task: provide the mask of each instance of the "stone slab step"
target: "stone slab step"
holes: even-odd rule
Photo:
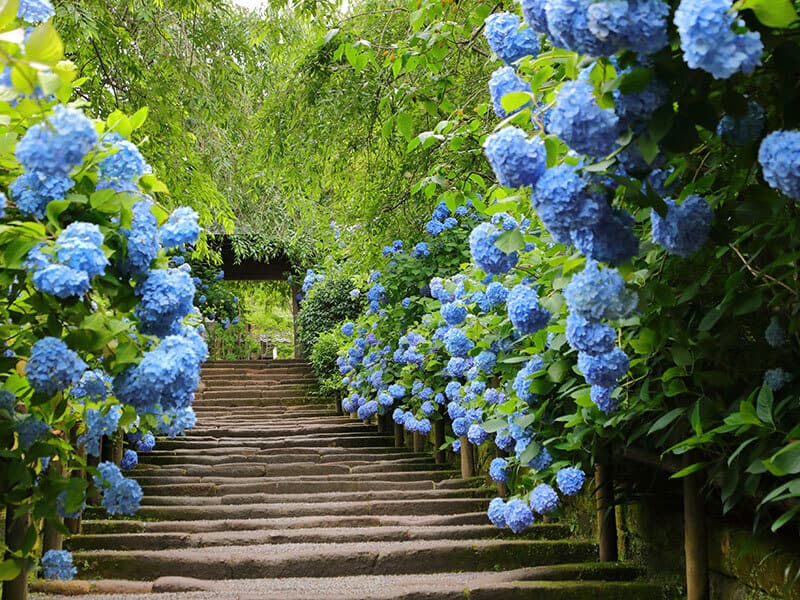
[[[176,456],[160,455],[145,455],[134,473],[153,466],[192,465],[215,465],[237,463],[261,463],[270,465],[295,463],[300,462],[304,464],[311,462],[318,464],[366,465],[376,462],[388,467],[407,465],[436,465],[432,457],[423,455],[397,456],[390,454],[376,455],[367,453],[360,455],[356,453],[322,455],[318,454],[305,453],[297,455],[285,454],[271,454],[259,453],[234,453],[222,455],[205,456],[201,455],[180,455]]]
[[[148,521],[130,519],[100,520],[85,519],[82,524],[82,531],[86,534],[117,533],[148,533],[171,532],[192,533],[265,529],[270,530],[335,527],[385,527],[392,526],[422,528],[430,526],[444,526],[453,527],[467,525],[486,525],[487,519],[485,511],[447,515],[362,515],[352,516],[342,515],[332,519],[326,516],[312,516],[252,519],[243,519]]]
[[[483,525],[408,527],[394,526],[349,528],[343,527],[310,528],[277,530],[262,529],[197,533],[172,532],[154,533],[103,534],[81,535],[68,540],[65,545],[72,551],[105,549],[118,551],[139,550],[159,550],[221,546],[239,546],[296,543],[346,543],[388,541],[433,540],[494,539],[510,536],[507,530],[500,530],[489,524]],[[552,539],[569,537],[569,528],[562,525],[540,525],[532,527],[525,539]]]
[[[436,481],[440,487],[451,482],[461,482],[457,478],[461,473],[448,470],[429,471],[388,472],[377,475],[360,473],[328,473],[319,475],[297,475],[291,479],[302,482],[323,481],[342,481],[355,482],[376,480],[401,482],[414,481]],[[136,479],[142,486],[172,484],[206,483],[223,484],[258,483],[263,482],[268,484],[275,481],[286,481],[286,477],[268,477],[261,473],[249,474],[245,473],[239,474],[232,473],[230,469],[220,469],[215,474],[203,475],[182,472],[178,475],[171,475],[161,472],[148,475],[136,475]]]
[[[546,600],[613,600],[625,598],[631,600],[660,600],[665,596],[661,587],[639,582],[620,579],[613,569],[606,569],[608,580],[584,577],[583,565],[574,565],[572,569],[577,578],[554,581],[553,576],[559,575],[565,570],[552,567],[539,567],[498,572],[469,572],[378,576],[370,575],[317,578],[313,577],[240,580],[217,582],[180,577],[163,577],[153,582],[111,581],[36,582],[34,590],[54,593],[67,592],[71,596],[53,596],[52,600],[72,597],[76,600],[106,600],[107,596],[96,595],[75,597],[74,593],[119,589],[121,594],[138,590],[137,596],[125,596],[129,600],[167,600],[167,594],[181,593],[179,597],[188,600],[218,600],[223,599],[252,600],[462,600],[467,597],[483,600],[512,600],[538,598]],[[631,573],[629,568],[620,566],[626,577]],[[531,577],[538,577],[539,581],[531,581]]]
[[[209,448],[202,450],[202,454],[196,449],[179,447],[168,449],[159,449],[158,445],[155,450],[147,454],[141,453],[139,458],[144,462],[153,459],[154,464],[164,457],[185,457],[190,458],[200,456],[251,455],[261,455],[274,457],[286,455],[295,456],[324,458],[343,457],[353,457],[375,459],[385,458],[390,459],[420,457],[425,456],[411,451],[405,448],[383,447],[383,446],[352,449],[348,448],[304,448],[300,447],[290,448],[265,448],[241,446],[236,446],[234,439],[230,445]]]
[[[320,492],[312,495],[307,493],[284,494],[254,493],[237,494],[232,493],[201,497],[191,496],[145,496],[141,506],[200,506],[267,504],[286,502],[332,503],[339,502],[370,502],[398,498],[398,489],[389,491],[327,492]],[[424,501],[451,498],[490,498],[497,494],[486,488],[459,489],[402,490],[403,500],[417,500]]]
[[[384,575],[449,572],[457,569],[482,570],[506,570],[527,566],[536,566],[596,560],[596,545],[590,542],[578,541],[479,540],[416,540],[412,542],[371,542],[324,544],[293,544],[214,547],[157,551],[78,551],[73,554],[81,575],[90,574],[94,577],[151,580],[166,576],[180,576],[211,580],[283,577],[338,577],[344,569],[364,575]]]
[[[447,498],[443,499],[431,499],[421,502],[414,500],[380,500],[369,502],[352,501],[348,502],[309,502],[289,504],[283,502],[266,504],[220,505],[141,506],[136,515],[144,519],[163,520],[198,520],[270,518],[325,515],[334,520],[337,516],[352,515],[441,515],[485,511],[489,502],[488,498]],[[86,514],[90,517],[105,514],[103,508],[88,508]]]

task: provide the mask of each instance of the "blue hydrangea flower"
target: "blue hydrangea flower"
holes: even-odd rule
[[[50,0],[19,0],[17,18],[28,23],[37,23],[45,21],[54,16],[55,12]]]
[[[6,195],[2,192],[0,192],[0,219],[4,218],[6,213],[5,212],[8,206],[8,199]]]
[[[152,433],[147,432],[141,438],[136,444],[136,448],[138,452],[145,453],[149,453],[154,449],[156,442],[155,438]]]
[[[473,229],[469,237],[470,252],[477,266],[488,274],[499,274],[507,272],[517,264],[518,258],[518,252],[507,254],[495,245],[496,240],[500,237],[502,231],[490,223],[481,223]]]
[[[519,284],[512,289],[508,296],[507,305],[509,317],[514,327],[523,335],[532,334],[546,327],[551,315],[548,311],[539,305],[537,292],[533,288],[523,284]]]
[[[529,139],[524,131],[515,126],[510,126],[488,136],[484,144],[484,152],[497,178],[501,185],[512,188],[535,185],[539,178],[544,173],[546,166],[546,153],[544,145],[540,138],[536,137]]]
[[[470,443],[476,446],[479,446],[486,442],[490,436],[490,434],[484,430],[482,426],[477,423],[472,423],[467,432],[467,437]]]
[[[161,226],[159,233],[161,242],[164,247],[169,249],[182,247],[184,245],[193,245],[198,239],[200,232],[200,228],[198,223],[199,215],[191,207],[183,206],[175,210],[170,216],[165,224]]]
[[[50,426],[43,421],[34,417],[30,416],[16,423],[16,430],[18,435],[20,448],[27,450],[36,443],[43,440],[50,431]]]
[[[421,405],[421,409],[422,413],[426,416],[430,416],[436,411],[436,407],[434,403],[428,400]]]
[[[172,439],[180,435],[184,435],[186,431],[192,429],[196,423],[196,415],[191,406],[185,406],[175,407],[173,406],[164,411],[161,419],[159,419],[158,426],[160,432]]]
[[[510,65],[527,56],[536,56],[539,51],[539,43],[537,37],[533,31],[526,27],[521,29],[522,25],[521,20],[517,15],[505,12],[491,14],[486,18],[484,33],[490,48],[506,64]]]
[[[523,16],[525,21],[531,29],[539,33],[549,35],[549,31],[547,25],[547,20],[545,8],[548,0],[521,0],[521,7],[523,12]]]
[[[771,347],[776,348],[785,344],[787,340],[786,333],[777,316],[773,316],[764,332],[764,336],[767,342]]]
[[[615,102],[615,112],[619,118],[621,124],[625,127],[636,124],[650,118],[657,109],[666,104],[670,100],[669,89],[661,80],[653,76],[643,90],[624,93],[618,89],[614,90],[613,95]],[[627,70],[623,70],[620,75],[625,74]]]
[[[580,469],[572,467],[566,467],[559,470],[556,476],[557,485],[560,491],[567,496],[573,496],[578,494],[583,487],[586,477],[584,472]]]
[[[458,437],[462,437],[466,436],[471,424],[469,420],[466,416],[464,417],[458,417],[452,420],[452,427],[454,434]]]
[[[549,468],[553,461],[552,457],[549,452],[546,448],[542,447],[539,452],[534,458],[529,461],[528,466],[536,471],[541,471]]]
[[[535,400],[535,395],[530,390],[531,381],[530,377],[543,368],[544,363],[540,356],[535,356],[524,365],[517,373],[513,382],[512,387],[519,398],[525,402],[529,403]]]
[[[347,337],[350,337],[354,334],[355,324],[351,322],[346,322],[341,327],[341,333]]]
[[[678,30],[685,61],[692,68],[699,68],[709,73],[716,79],[726,79],[738,72],[749,74],[759,65],[763,47],[759,33],[753,32],[735,33],[734,27],[740,29],[744,27],[744,23],[732,8],[732,0],[682,0],[675,13],[674,22]]]
[[[404,386],[400,384],[396,383],[389,386],[388,391],[393,398],[398,400],[403,398],[406,394],[406,390]]]
[[[67,518],[76,519],[80,517],[86,506],[85,500],[83,501],[81,506],[76,510],[72,512],[67,512],[67,491],[65,490],[58,495],[56,499],[56,513],[62,518]]]
[[[53,337],[46,337],[39,340],[32,346],[30,357],[25,367],[25,374],[30,384],[37,392],[44,393],[51,396],[57,392],[62,391],[77,382],[87,367],[85,362],[61,340]]]
[[[90,280],[93,276],[104,274],[108,261],[101,247],[104,239],[98,225],[90,223],[74,222],[67,226],[59,235],[56,240],[56,257],[59,263],[75,270],[85,272]]]
[[[492,404],[494,405],[503,403],[506,399],[505,394],[501,391],[495,388],[488,388],[484,394],[484,398],[488,404]]]
[[[59,264],[51,264],[33,273],[32,281],[37,290],[61,298],[66,298],[74,296],[81,296],[89,291],[90,283],[88,275],[84,272]]]
[[[508,295],[508,291],[500,282],[492,282],[487,287],[485,292],[487,301],[488,301],[491,307],[499,306],[505,303]]]
[[[592,354],[603,354],[613,350],[616,340],[616,333],[613,328],[598,321],[590,321],[578,315],[571,314],[567,317],[566,328],[566,337],[570,347],[577,351]]]
[[[572,231],[595,224],[601,217],[603,200],[588,191],[587,181],[579,175],[573,166],[562,164],[546,170],[538,182],[532,194],[532,204],[542,222],[556,242],[564,244],[572,243]]]
[[[583,374],[585,379],[590,385],[611,388],[615,387],[619,379],[625,375],[629,367],[629,360],[627,355],[619,348],[614,348],[611,352],[595,355],[584,353],[579,353],[578,358],[578,367]]]
[[[94,476],[95,484],[102,490],[102,503],[108,514],[133,515],[138,509],[143,495],[140,485],[135,480],[124,477],[118,467],[109,461],[98,464],[99,475]]]
[[[473,362],[470,358],[452,357],[448,362],[445,368],[447,374],[454,378],[461,378],[469,371],[473,364]]]
[[[788,372],[781,368],[774,368],[766,371],[763,378],[763,384],[767,386],[772,392],[777,392],[793,379],[793,376]]]
[[[496,458],[491,461],[489,469],[489,474],[493,481],[500,483],[506,483],[510,475],[509,470],[509,466],[507,460],[503,458]]]
[[[515,446],[515,441],[513,437],[509,435],[507,431],[497,431],[495,438],[495,445],[500,449],[506,452],[510,452]]]
[[[367,291],[367,298],[370,302],[381,303],[383,302],[385,293],[385,287],[378,283],[376,283]]]
[[[448,325],[453,326],[459,325],[465,321],[467,316],[467,309],[462,303],[452,302],[451,303],[443,304],[440,310],[442,317]]]
[[[738,116],[726,115],[721,118],[716,131],[723,141],[730,145],[737,146],[743,146],[755,142],[762,134],[766,124],[766,120],[764,109],[755,101],[748,102],[745,114]]]
[[[4,410],[11,416],[15,415],[16,398],[15,394],[9,390],[3,389],[0,392],[0,410]]]
[[[105,412],[92,408],[86,410],[85,419],[86,431],[78,438],[78,442],[85,445],[87,455],[100,456],[100,441],[103,436],[111,436],[117,429],[122,413],[122,408],[118,405],[113,405]]]
[[[170,333],[176,323],[193,311],[193,301],[196,290],[191,278],[187,273],[177,269],[158,269],[149,271],[147,277],[137,284],[135,290],[140,299],[134,313],[140,321],[142,333],[164,336]]]
[[[72,580],[77,573],[77,568],[73,566],[73,558],[71,553],[66,550],[49,550],[42,555],[41,563],[44,579],[55,580],[68,581]]]
[[[665,199],[668,209],[666,217],[661,217],[656,211],[651,209],[652,236],[654,241],[666,249],[670,253],[685,257],[694,253],[705,243],[710,229],[714,211],[702,197],[695,195],[690,195],[679,205],[669,198]]]
[[[609,56],[616,53],[620,49],[622,40],[613,37],[604,41],[600,40],[589,28],[589,9],[594,0],[545,0],[545,11],[548,36],[554,46],[593,56]]]
[[[357,413],[358,418],[362,420],[369,420],[373,415],[377,414],[378,410],[378,405],[377,401],[373,400],[367,402],[358,408]]]
[[[670,11],[669,5],[661,0],[602,0],[587,6],[588,29],[603,45],[604,49],[608,50],[612,48],[627,49],[639,54],[645,55],[657,52],[668,44],[666,19]]]
[[[160,247],[156,218],[152,211],[152,201],[148,198],[135,203],[132,210],[133,216],[130,230],[125,229],[121,230],[127,239],[127,257],[123,269],[132,274],[141,274],[146,272],[157,255]]]
[[[502,498],[496,497],[490,503],[487,511],[487,515],[491,523],[497,528],[502,529],[507,526],[505,519],[505,511],[506,505]]]
[[[460,418],[466,417],[467,413],[466,409],[455,400],[448,403],[447,410],[448,415],[452,421],[453,420]],[[450,382],[458,384],[460,390],[460,384],[457,382]],[[457,392],[454,396],[458,397]]]
[[[512,499],[505,506],[504,518],[507,525],[513,532],[519,534],[532,525],[534,521],[534,516],[528,504],[518,499]]]
[[[466,357],[469,352],[475,345],[466,335],[461,329],[455,328],[451,328],[444,337],[444,345],[445,349],[451,356],[458,357]]]
[[[426,257],[430,255],[430,251],[426,242],[420,242],[415,245],[412,255],[413,257],[418,258]]]
[[[548,131],[557,136],[576,152],[590,156],[604,156],[611,153],[616,147],[616,140],[621,132],[619,119],[613,110],[600,108],[595,97],[592,85],[582,81],[567,81],[557,94],[555,107],[550,111]]]
[[[378,395],[378,402],[381,406],[388,407],[392,406],[394,404],[394,400],[391,395],[386,392],[381,391]]]
[[[10,193],[18,209],[24,214],[31,215],[41,219],[45,217],[47,204],[51,201],[64,199],[67,193],[74,184],[73,180],[65,176],[50,176],[33,172],[28,172],[16,178],[9,186]]]
[[[82,164],[86,156],[98,143],[98,135],[92,121],[84,115],[82,111],[61,105],[54,108],[54,113],[43,122],[31,126],[17,144],[14,154],[27,171],[49,176],[66,177],[77,166]]]
[[[790,131],[775,131],[765,137],[760,146],[758,156],[764,178],[768,184],[796,201],[800,201],[800,131],[794,130]]]
[[[505,118],[509,115],[503,107],[502,102],[502,98],[507,95],[515,92],[532,93],[532,89],[529,83],[518,76],[512,67],[505,66],[498,69],[493,73],[489,81],[489,89],[494,111],[498,117]],[[530,103],[527,104],[513,111],[512,114],[530,107]]]
[[[530,497],[530,507],[537,513],[543,515],[554,511],[558,508],[559,502],[558,495],[552,487],[546,484],[540,484],[532,490]]]
[[[606,387],[598,385],[592,385],[590,392],[591,399],[604,414],[609,414],[615,411],[618,405],[616,400],[612,396],[615,387]]]
[[[120,462],[120,468],[125,471],[131,470],[135,468],[138,464],[138,455],[134,450],[130,449],[126,449]]]
[[[624,280],[616,269],[600,269],[598,263],[594,261],[587,261],[584,270],[573,276],[570,282],[564,289],[564,294],[570,313],[595,321],[603,319],[613,320],[627,317],[634,311],[638,303],[638,298],[636,294],[626,289]]]
[[[488,374],[492,372],[495,366],[497,358],[497,355],[489,350],[482,350],[475,359],[475,366],[483,372]]]
[[[109,187],[117,191],[135,191],[138,179],[145,174],[151,172],[151,169],[140,152],[137,146],[117,133],[111,133],[103,136],[103,141],[107,146],[107,150],[114,152],[101,160],[98,166],[98,176]]]

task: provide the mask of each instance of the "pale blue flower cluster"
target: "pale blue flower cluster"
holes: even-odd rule
[[[421,258],[426,257],[430,255],[430,251],[426,242],[420,242],[415,245],[411,255],[415,258]]]
[[[122,413],[122,408],[118,405],[112,405],[105,412],[92,408],[87,409],[84,420],[86,431],[78,438],[78,442],[85,445],[86,453],[92,456],[100,457],[100,443],[103,436],[111,436],[117,429]]]
[[[17,18],[28,23],[37,23],[45,21],[52,17],[56,13],[50,0],[19,0]]]
[[[178,322],[193,311],[193,301],[196,291],[195,286],[189,274],[179,269],[156,269],[148,272],[146,278],[137,283],[135,291],[140,300],[134,313],[140,321],[141,332],[162,337],[172,332]]]
[[[567,496],[573,496],[579,493],[583,487],[586,477],[584,472],[578,468],[570,467],[566,467],[559,470],[556,475],[557,486],[562,493]]]
[[[119,468],[113,463],[107,461],[98,464],[99,475],[94,476],[95,483],[102,492],[102,503],[108,514],[133,515],[139,508],[143,495],[140,485],[135,480],[124,477]]]
[[[768,387],[771,391],[776,392],[783,388],[788,383],[794,378],[789,372],[781,368],[775,368],[766,371],[763,378],[763,384]]]
[[[187,246],[191,246],[196,243],[200,233],[200,228],[198,222],[199,214],[190,207],[184,206],[176,209],[169,217],[166,223],[160,227],[159,234],[161,243],[166,249],[180,248]]]
[[[571,244],[573,231],[594,224],[599,220],[603,210],[601,206],[603,200],[588,192],[588,182],[579,175],[573,166],[562,164],[546,170],[538,182],[531,196],[532,204],[542,222],[557,243]]]
[[[766,118],[763,107],[755,101],[749,101],[746,108],[746,112],[740,116],[726,115],[722,117],[717,127],[716,133],[722,140],[730,145],[737,146],[742,146],[750,144],[759,139],[763,132],[766,124]]]
[[[489,439],[490,435],[479,423],[474,423],[469,426],[467,433],[468,442],[475,446],[479,446],[486,442]]]
[[[518,258],[518,252],[507,254],[495,245],[496,240],[500,237],[502,231],[490,223],[481,223],[473,229],[469,237],[470,252],[477,266],[488,274],[499,274],[507,272],[517,264]]]
[[[543,368],[544,362],[541,357],[535,356],[525,364],[517,373],[513,381],[512,387],[519,398],[525,402],[530,403],[534,402],[536,398],[535,394],[530,390],[531,382],[531,376]]]
[[[497,354],[489,350],[482,350],[475,359],[475,366],[481,371],[487,374],[491,374],[496,364],[497,358]]]
[[[519,284],[512,289],[508,295],[507,304],[509,319],[517,331],[523,335],[533,334],[547,326],[551,316],[549,312],[540,306],[538,300],[538,295],[535,289],[525,284]]]
[[[73,558],[71,553],[66,550],[48,550],[43,554],[41,559],[42,573],[44,578],[50,580],[55,580],[68,581],[72,580],[77,573],[77,569],[73,564]]]
[[[559,500],[558,495],[552,487],[546,484],[538,484],[532,491],[530,495],[530,507],[538,514],[543,515],[555,511],[559,505]]]
[[[152,262],[157,256],[160,246],[156,219],[152,211],[152,201],[147,198],[134,204],[132,211],[133,213],[131,228],[122,230],[123,234],[127,240],[127,256],[123,269],[132,274],[143,274],[149,269]]]
[[[176,408],[169,408],[162,413],[166,420],[162,418],[158,421],[158,426],[159,432],[164,434],[173,439],[184,434],[189,430],[193,428],[196,423],[196,414],[191,406],[183,406]]]
[[[65,177],[76,167],[82,164],[86,156],[97,144],[99,138],[92,121],[79,110],[61,105],[54,107],[54,113],[44,121],[31,126],[17,144],[15,151],[15,155],[27,172],[33,172],[43,175]]]
[[[785,328],[781,324],[780,320],[777,316],[773,316],[770,320],[769,324],[765,329],[764,336],[769,346],[776,348],[785,344],[787,340]]]
[[[137,183],[140,177],[152,171],[137,146],[117,133],[105,134],[102,140],[106,146],[106,150],[112,153],[102,159],[98,166],[98,189],[109,188],[119,192],[137,192]]]
[[[453,326],[459,325],[465,321],[467,316],[467,309],[463,304],[456,302],[450,302],[442,305],[440,312],[443,318],[448,325]]]
[[[550,112],[548,130],[557,136],[576,152],[590,156],[604,156],[612,152],[616,147],[616,140],[621,132],[619,119],[613,109],[602,109],[597,102],[592,84],[577,80],[566,82],[557,93],[555,106]]]
[[[546,167],[546,152],[543,141],[539,137],[529,138],[524,131],[515,126],[508,126],[488,136],[484,144],[484,152],[497,178],[501,185],[512,188],[535,185],[538,180],[544,172]]]
[[[533,524],[534,520],[534,516],[529,505],[521,500],[517,499],[513,499],[506,503],[503,517],[507,527],[516,534],[521,533]]]
[[[796,130],[789,131],[776,131],[769,134],[762,142],[759,149],[758,158],[764,178],[769,185],[796,201],[800,201],[800,131]]]
[[[25,366],[25,374],[31,386],[38,392],[51,396],[57,392],[61,391],[78,382],[82,374],[87,368],[86,363],[60,339],[52,337],[46,337],[35,342],[31,349],[30,357]]]
[[[616,341],[616,332],[612,327],[599,321],[588,320],[577,314],[573,313],[568,315],[566,323],[566,339],[572,349],[589,354],[601,354],[609,352],[614,348]]]
[[[582,372],[587,383],[593,386],[612,388],[616,387],[618,381],[627,371],[629,367],[629,360],[626,354],[619,348],[615,348],[609,352],[601,354],[589,354],[581,351],[578,356],[578,367]]]
[[[552,456],[546,448],[542,447],[537,455],[529,461],[528,466],[536,471],[542,471],[550,467],[553,461]],[[522,453],[519,451],[518,455]]]
[[[471,349],[475,346],[474,342],[467,337],[463,330],[462,330],[453,326],[445,335],[443,340],[445,349],[452,357],[466,357]]]
[[[652,236],[654,241],[672,254],[687,257],[699,250],[706,240],[710,229],[713,217],[713,211],[706,201],[698,195],[690,195],[679,205],[669,198],[665,199],[668,209],[666,216],[662,217],[653,209],[651,213]]]
[[[126,449],[123,454],[122,458],[120,462],[120,468],[125,471],[133,470],[138,464],[138,457],[137,452],[131,449]]]
[[[653,75],[643,90],[624,93],[618,89],[614,90],[613,95],[615,102],[615,112],[620,120],[620,124],[624,127],[635,125],[651,117],[655,111],[666,104],[670,99],[669,89],[665,83]],[[632,69],[625,69],[618,74],[622,76]]]
[[[539,44],[536,34],[531,29],[524,27],[519,17],[513,13],[502,12],[492,14],[486,18],[484,33],[490,48],[504,62],[510,66],[526,56],[536,56],[539,51]]]
[[[50,426],[40,419],[29,416],[21,420],[16,425],[16,429],[18,436],[20,447],[27,451],[36,443],[43,440],[50,431]]]
[[[88,400],[94,402],[102,402],[109,396],[111,379],[102,369],[95,369],[91,370],[87,370],[81,377],[77,384],[72,387],[71,393],[74,398],[81,400]]]
[[[8,188],[17,207],[22,213],[34,216],[40,219],[44,218],[47,205],[50,201],[63,199],[75,182],[67,176],[51,176],[34,172],[28,172],[14,179]]]
[[[761,62],[763,46],[759,33],[746,31],[738,34],[733,28],[744,29],[744,24],[732,7],[733,0],[682,0],[675,13],[674,22],[678,30],[685,61],[691,68],[701,69],[709,73],[716,79],[726,79],[738,72],[747,74],[753,71]]]
[[[341,333],[347,337],[350,337],[354,334],[355,324],[351,322],[347,322],[342,325],[340,329]]]
[[[155,448],[156,440],[153,434],[148,432],[141,436],[141,437],[136,443],[136,449],[140,452],[145,453],[149,453]]]
[[[489,89],[494,111],[498,117],[505,118],[509,115],[502,104],[502,98],[507,95],[515,92],[532,93],[532,89],[529,83],[521,78],[512,67],[505,66],[498,69],[493,73],[489,81]],[[524,109],[530,107],[530,103],[528,103],[513,111],[512,114]]]
[[[496,527],[500,529],[506,528],[507,524],[505,518],[505,511],[506,505],[502,498],[496,497],[490,503],[487,512],[488,517],[491,523]]]
[[[500,483],[506,483],[510,475],[509,470],[509,466],[507,460],[503,458],[496,458],[491,461],[489,469],[489,474],[493,481]]]
[[[570,312],[590,320],[599,320],[606,319],[613,320],[625,318],[634,312],[638,303],[638,296],[626,288],[624,280],[616,269],[607,268],[601,269],[598,262],[589,260],[586,264],[584,270],[574,276],[564,289],[564,295]]]

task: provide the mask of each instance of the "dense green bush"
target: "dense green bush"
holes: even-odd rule
[[[341,387],[341,377],[338,370],[337,361],[339,350],[346,343],[346,339],[339,331],[337,327],[319,335],[313,346],[309,359],[314,373],[318,380],[321,392],[326,395],[339,391]]]
[[[330,330],[346,319],[355,319],[363,311],[363,303],[359,295],[351,295],[351,291],[357,288],[355,282],[349,278],[339,277],[334,277],[322,280],[310,290],[307,296],[303,299],[300,311],[297,318],[300,347],[304,356],[311,356],[315,342],[322,333]]]

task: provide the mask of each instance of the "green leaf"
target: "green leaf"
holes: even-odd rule
[[[16,560],[12,558],[10,558],[0,562],[0,581],[9,581],[15,579],[20,574],[22,569]]]
[[[664,429],[675,421],[678,417],[684,413],[685,409],[683,408],[675,408],[659,418],[650,428],[648,431],[648,435]]]
[[[787,28],[798,20],[798,15],[791,1],[792,0],[741,0],[733,7],[739,10],[750,9],[754,12],[759,21],[766,26],[776,28]]]
[[[707,462],[699,462],[688,466],[673,474],[670,478],[675,479],[685,477],[701,470],[706,466]]]
[[[505,253],[508,254],[524,249],[525,243],[522,233],[517,229],[513,229],[513,230],[505,232],[499,236],[495,242],[495,246]]]
[[[531,95],[527,92],[518,92],[511,92],[503,95],[501,99],[501,105],[507,114],[511,114],[524,107],[530,104],[531,100]]]
[[[141,108],[135,113],[131,116],[129,121],[130,125],[133,130],[137,129],[143,125],[147,118],[149,114],[149,110],[146,106]]]
[[[764,466],[774,475],[779,476],[800,473],[800,442],[793,442],[785,447],[769,459],[764,461]]]
[[[55,200],[48,203],[46,210],[46,215],[49,222],[54,226],[59,227],[59,216],[72,204],[67,200]]]
[[[689,415],[689,420],[693,430],[694,430],[695,434],[699,436],[703,434],[703,427],[701,411],[701,404],[699,399],[694,405]]]
[[[761,421],[770,425],[774,426],[774,422],[772,413],[774,401],[773,391],[766,385],[762,385],[757,398],[757,415]]]
[[[499,431],[507,426],[508,424],[506,419],[498,418],[486,421],[482,426],[484,430],[488,433],[493,433]]]
[[[63,58],[64,46],[56,30],[51,23],[48,21],[38,26],[31,34],[28,38],[25,45],[25,50],[26,56],[30,61],[44,63],[50,65],[58,62]]]
[[[714,306],[703,318],[697,328],[701,331],[707,331],[711,330],[724,313],[724,310],[718,306]]]
[[[0,0],[0,27],[4,27],[16,18],[18,11],[19,0]]]
[[[407,141],[410,141],[413,136],[413,120],[411,116],[407,113],[399,113],[396,117],[397,128]]]
[[[530,461],[534,459],[540,452],[540,446],[535,442],[531,442],[519,458],[520,463],[527,466]]]
[[[775,532],[792,519],[800,510],[800,505],[797,505],[784,513],[777,519],[773,523],[771,527],[771,531]]]

